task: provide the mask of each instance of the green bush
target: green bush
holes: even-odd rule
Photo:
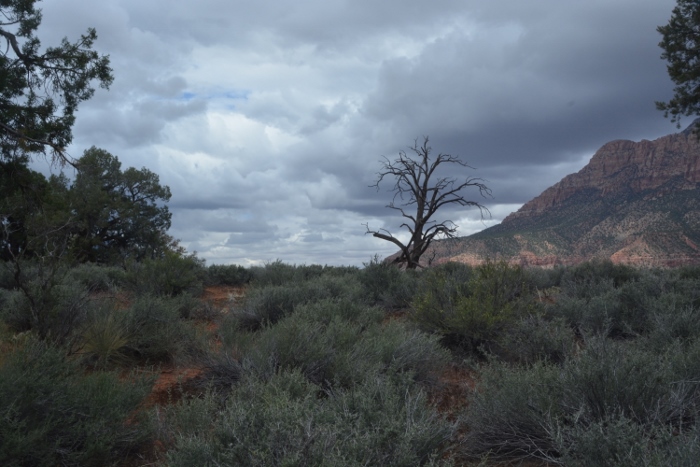
[[[193,297],[189,292],[184,292],[174,297],[170,301],[177,309],[178,315],[181,319],[190,320],[199,319],[202,317],[210,316],[215,316],[214,311],[208,308],[207,304],[198,298]]]
[[[279,259],[261,266],[250,267],[252,277],[251,281],[256,287],[275,286],[287,285],[291,283],[297,283],[320,277],[325,275],[334,269],[325,266],[315,265],[291,265],[284,263]]]
[[[645,342],[652,348],[662,350],[676,342],[689,342],[700,338],[700,308],[693,307],[692,305],[678,305],[672,294],[665,294],[658,299],[654,305],[649,317],[649,331],[645,338]]]
[[[533,314],[521,318],[514,322],[501,333],[496,339],[496,344],[493,348],[494,353],[503,360],[528,365],[542,360],[547,362],[560,364],[573,355],[575,351],[576,345],[574,333],[564,319],[560,318],[549,320],[538,314]]]
[[[585,348],[575,362],[566,366],[566,370],[563,374],[563,392],[559,403],[570,413],[575,413],[579,423],[585,424],[602,421],[612,416],[622,415],[641,424],[653,422],[657,414],[659,404],[670,389],[669,383],[674,379],[667,355],[660,355],[635,346],[600,338],[591,338],[586,341]]]
[[[258,337],[254,345],[246,354],[244,359],[254,372],[264,378],[269,378],[280,370],[298,370],[313,383],[320,385],[330,385],[335,375],[334,366],[336,353],[344,351],[342,347],[350,345],[356,340],[360,331],[360,327],[334,321],[327,326],[316,323],[311,323],[291,316],[264,330]]]
[[[248,348],[250,343],[255,339],[256,335],[243,327],[241,323],[240,316],[233,313],[226,313],[221,318],[216,332],[216,336],[220,341],[224,350],[238,356],[242,355],[243,351]]]
[[[174,448],[168,452],[168,464],[174,466],[207,465],[240,465],[257,466],[280,465],[313,465],[324,466],[347,465],[437,465],[446,441],[452,435],[452,427],[430,409],[423,393],[379,377],[370,378],[363,384],[351,390],[329,393],[320,398],[318,388],[297,372],[280,372],[265,382],[255,378],[247,379],[237,388],[222,411],[211,397],[187,402],[167,410],[168,423]],[[208,429],[208,422],[214,419],[214,429]]]
[[[17,290],[5,294],[5,305],[0,311],[0,317],[10,328],[16,332],[31,330],[41,338],[59,344],[68,343],[74,336],[75,331],[84,323],[89,307],[89,290],[83,285],[71,282],[69,277],[65,276],[60,279],[43,281],[40,277],[33,277],[23,282],[23,291]]]
[[[368,263],[364,263],[364,268],[360,270],[358,277],[362,285],[366,300],[369,304],[382,306],[386,308],[403,308],[409,306],[416,289],[418,275],[416,271],[404,271],[394,264],[386,263],[375,257]]]
[[[664,276],[651,272],[637,274],[634,279],[629,279],[616,286],[612,278],[586,282],[571,282],[563,288],[557,299],[556,303],[548,307],[551,315],[564,317],[571,326],[583,333],[594,333],[616,338],[631,338],[652,332],[656,314],[663,313],[667,306],[672,305],[671,298],[679,298],[688,295],[684,292],[678,293],[674,291],[678,284],[667,280]]]
[[[578,265],[567,268],[563,273],[561,280],[561,284],[562,288],[573,287],[578,287],[584,295],[586,292],[585,286],[589,286],[589,292],[595,293],[595,284],[608,281],[612,281],[613,287],[619,287],[625,283],[639,278],[641,273],[629,265],[615,264],[608,260],[592,260]]]
[[[474,269],[467,283],[456,283],[443,273],[436,273],[426,277],[427,284],[414,300],[411,317],[424,330],[441,334],[444,341],[448,346],[474,352],[483,346],[490,347],[501,333],[521,317],[536,310],[538,305],[534,299],[532,286],[526,282],[526,277],[521,267],[511,266],[504,262],[496,263],[489,262]]]
[[[638,424],[623,415],[609,416],[599,421],[594,421],[588,425],[576,424],[566,435],[567,440],[562,440],[562,456],[559,463],[569,466],[591,467],[624,466],[632,467],[648,465],[678,465],[663,462],[650,464],[650,449],[658,435],[650,435]]]
[[[539,290],[545,290],[560,286],[563,276],[567,270],[567,268],[560,266],[555,266],[554,268],[548,269],[537,267],[531,267],[524,270],[527,277],[527,282],[531,284]]]
[[[151,382],[133,376],[128,383],[120,380],[116,374],[100,372],[85,375],[77,363],[66,360],[59,350],[38,342],[30,342],[23,348],[11,353],[0,367],[0,464],[4,466],[101,466],[113,464],[115,459],[123,459],[140,448],[149,436],[148,424],[139,423],[139,417],[133,417],[133,413],[148,393]]]
[[[16,286],[13,271],[13,267],[12,263],[4,261],[0,261],[0,290],[11,290]]]
[[[341,297],[334,299],[322,299],[311,302],[298,307],[295,312],[299,319],[322,324],[327,325],[334,320],[339,320],[359,325],[365,329],[377,325],[382,322],[385,316],[384,312],[381,308],[373,306],[368,306],[352,299],[352,297]]]
[[[203,281],[206,273],[203,260],[198,259],[195,255],[184,255],[178,252],[167,250],[162,257],[154,259],[147,259],[141,262],[132,262],[128,263],[124,280],[126,287],[138,295],[144,295],[175,296],[186,292],[194,296],[200,296],[203,291]]]
[[[83,285],[92,292],[103,292],[112,291],[116,289],[118,285],[124,282],[125,274],[124,269],[113,266],[108,266],[92,263],[82,263],[71,268],[66,272],[72,282],[76,282]]]
[[[132,356],[138,359],[153,362],[172,361],[176,356],[196,354],[202,351],[197,339],[195,327],[181,319],[180,303],[177,297],[171,298],[150,296],[146,295],[137,298],[129,308],[123,311],[125,315],[124,320],[128,329],[129,341],[127,348]]]
[[[206,274],[205,283],[208,285],[216,285],[239,286],[246,284],[251,281],[253,275],[251,271],[242,266],[236,265],[211,265],[206,268]]]

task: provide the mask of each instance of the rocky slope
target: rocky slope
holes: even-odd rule
[[[552,266],[558,264],[573,264],[593,258],[606,258],[616,262],[636,265],[670,267],[688,264],[700,264],[700,140],[692,132],[693,124],[688,130],[651,141],[634,142],[621,140],[608,143],[598,150],[587,166],[577,173],[569,175],[509,216],[500,224],[472,236],[435,242],[433,250],[426,253],[426,259],[434,255],[433,263],[457,261],[479,264],[488,258],[526,265]]]

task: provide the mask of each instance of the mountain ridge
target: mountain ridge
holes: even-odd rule
[[[614,262],[642,266],[674,267],[689,264],[700,264],[700,141],[694,131],[698,120],[682,132],[661,137],[652,141],[615,140],[605,144],[593,155],[589,163],[578,172],[568,175],[509,215],[499,224],[471,236],[433,242],[424,258],[432,258],[432,265],[454,260],[476,265],[490,260],[503,260],[514,264],[546,266],[569,265],[596,258],[609,259]]]

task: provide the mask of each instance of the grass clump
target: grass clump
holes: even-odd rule
[[[80,333],[80,338],[77,344],[77,352],[83,355],[89,365],[99,368],[104,368],[116,364],[122,364],[128,362],[128,347],[131,343],[132,333],[127,322],[127,315],[116,309],[108,303],[104,303],[95,308],[86,321]]]

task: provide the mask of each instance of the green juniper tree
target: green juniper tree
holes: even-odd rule
[[[657,108],[663,111],[666,117],[671,117],[671,121],[677,123],[679,128],[681,117],[700,114],[700,3],[696,0],[678,0],[677,4],[668,23],[657,28],[658,32],[662,34],[662,41],[658,44],[664,51],[660,57],[668,62],[667,68],[670,77],[676,85],[673,98],[668,102],[656,102]]]
[[[171,214],[165,204],[171,197],[169,187],[160,185],[158,175],[145,168],[138,170],[132,167],[122,171],[119,160],[107,151],[92,147],[75,163],[78,169],[76,179],[68,192],[75,223],[75,240],[73,244],[73,252],[78,260],[108,263],[130,258],[138,260],[155,256],[164,251],[168,240],[166,233],[170,226]]]
[[[26,159],[33,153],[50,154],[54,162],[61,164],[72,162],[65,149],[72,141],[72,128],[79,103],[92,97],[94,90],[92,83],[96,80],[102,88],[107,88],[113,79],[108,56],[101,55],[92,48],[97,36],[95,30],[91,28],[77,40],[72,42],[65,37],[58,46],[43,48],[35,33],[41,22],[41,11],[35,7],[37,0],[0,0],[0,37],[5,43],[0,52],[0,153],[4,159],[19,157]]]

